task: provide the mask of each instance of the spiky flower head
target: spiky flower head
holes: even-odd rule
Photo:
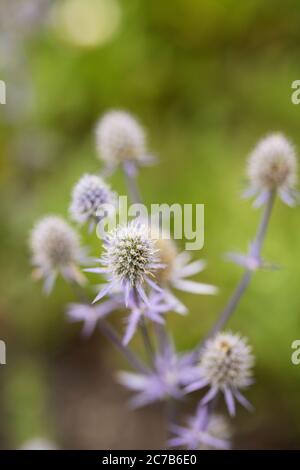
[[[147,227],[136,223],[132,223],[127,226],[120,227],[111,234],[109,241],[106,247],[106,258],[107,262],[112,268],[115,277],[123,281],[128,281],[133,287],[139,284],[143,283],[145,277],[151,273],[155,267],[155,263],[157,260],[156,250],[152,241],[149,237]]]
[[[100,157],[108,163],[117,163],[129,160],[137,161],[145,155],[145,136],[143,128],[140,125],[129,113],[122,111],[111,111],[105,114],[98,124],[96,130],[96,142]]]
[[[101,177],[90,174],[84,174],[74,187],[72,194],[72,199],[69,211],[73,220],[82,224],[88,221],[92,222],[97,220],[97,215],[99,215],[99,210],[105,205],[107,211],[108,204],[112,209],[115,204],[115,197],[109,186],[104,181]]]
[[[233,334],[230,332],[221,332],[216,334],[214,338],[207,340],[201,352],[199,365],[195,367],[194,373],[190,375],[189,384],[186,388],[186,392],[189,393],[207,386],[211,387],[202,400],[202,404],[206,404],[213,399],[219,392],[223,393],[229,413],[235,415],[235,399],[243,405],[247,409],[251,410],[252,406],[239,390],[247,387],[253,382],[252,373],[252,368],[254,364],[254,357],[252,354],[252,349],[249,345],[246,338],[241,337],[239,334]]]
[[[94,302],[101,298],[114,288],[120,288],[125,294],[125,301],[126,305],[135,304],[134,296],[140,296],[147,304],[148,302],[143,286],[147,283],[154,288],[159,289],[153,281],[154,273],[160,265],[158,255],[153,242],[149,235],[149,230],[146,224],[143,224],[137,221],[133,221],[126,225],[121,225],[108,234],[104,244],[104,253],[100,261],[104,267],[102,268],[92,268],[87,271],[103,273],[107,276],[109,282],[97,296]]]
[[[36,277],[45,279],[45,290],[50,291],[58,273],[62,274],[66,279],[78,282],[83,282],[84,278],[76,267],[76,264],[82,261],[84,257],[77,234],[71,226],[62,218],[58,216],[51,215],[43,218],[37,223],[31,233],[30,241],[30,245],[32,253],[32,262],[37,269],[35,272]]]
[[[295,150],[290,141],[282,133],[275,133],[267,136],[259,142],[249,157],[247,171],[248,176],[253,194],[258,193],[262,193],[273,190],[278,190],[280,197],[288,204],[292,205],[294,197],[295,186],[297,182],[297,160]]]
[[[249,385],[249,381],[252,376],[252,367],[254,363],[254,359],[251,348],[248,344],[246,338],[242,338],[239,334],[233,334],[229,332],[221,332],[212,339],[207,342],[201,355],[200,366],[203,375],[212,386],[222,390],[224,387],[237,388],[243,388]]]

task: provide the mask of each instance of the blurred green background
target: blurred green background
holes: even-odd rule
[[[99,115],[112,108],[126,109],[138,116],[147,130],[151,152],[159,157],[159,165],[141,171],[139,181],[146,203],[205,203],[205,247],[196,256],[208,260],[208,268],[198,279],[220,286],[220,295],[213,297],[181,295],[191,312],[187,318],[170,315],[169,322],[180,350],[194,346],[213,323],[241,275],[241,269],[223,260],[225,251],[246,250],[255,232],[260,213],[239,197],[245,183],[245,160],[256,141],[270,131],[283,131],[300,149],[300,107],[291,103],[291,83],[299,78],[300,5],[298,0],[246,0],[239,2],[232,0],[65,0],[59,1],[35,0],[2,0],[0,8],[0,78],[7,82],[7,104],[0,107],[1,257],[0,336],[7,344],[7,365],[0,367],[0,444],[2,448],[21,446],[30,439],[44,436],[61,448],[145,448],[162,446],[160,424],[162,413],[160,407],[131,413],[123,405],[127,396],[113,380],[112,373],[120,364],[120,359],[97,332],[88,342],[81,339],[79,328],[66,322],[63,304],[72,300],[71,289],[60,279],[52,296],[44,298],[40,285],[32,282],[28,246],[28,234],[35,220],[47,212],[67,216],[71,187],[84,172],[98,171],[101,165],[95,154],[94,127]],[[299,209],[290,209],[277,201],[264,249],[265,258],[283,266],[279,271],[258,273],[228,326],[248,336],[257,356],[256,383],[247,394],[257,410],[252,415],[239,408],[234,447],[259,448],[298,448],[300,438],[300,367],[291,364],[291,342],[300,338],[299,252]],[[82,230],[82,240],[92,246],[92,254],[99,254],[99,241]],[[124,191],[123,176],[117,173],[110,179],[115,189]],[[133,346],[141,349],[138,339]]]

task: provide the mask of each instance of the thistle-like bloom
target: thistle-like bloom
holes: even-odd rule
[[[115,195],[101,177],[89,174],[84,174],[75,186],[72,193],[72,199],[69,211],[73,220],[82,224],[88,221],[93,225],[99,219],[99,212],[103,206],[106,212],[108,207],[114,208],[115,202]]]
[[[69,304],[67,311],[67,315],[68,319],[72,322],[83,322],[83,326],[82,331],[83,336],[90,336],[94,331],[96,327],[99,320],[103,319],[115,311],[124,307],[119,298],[115,297],[105,301],[100,304],[98,306],[80,303],[73,303]]]
[[[226,450],[230,448],[230,444],[229,440],[231,433],[229,425],[225,418],[219,415],[213,415],[209,417],[207,411],[207,407],[198,407],[196,415],[188,418],[185,426],[172,425],[171,429],[174,435],[168,442],[169,446],[174,447],[180,447],[189,450],[211,450],[215,449],[220,450]]]
[[[297,161],[295,151],[293,146],[285,136],[279,133],[275,133],[268,136],[259,142],[249,157],[247,171],[250,184],[250,188],[246,191],[245,196],[252,196],[256,194],[257,198],[254,205],[258,206],[264,204],[271,190],[277,190],[282,201],[291,206],[295,205],[297,194],[295,188],[297,181]]]
[[[147,405],[157,401],[165,400],[165,398],[172,397],[176,399],[180,399],[184,396],[183,385],[187,382],[187,378],[190,376],[191,364],[192,359],[190,355],[177,356],[171,344],[162,353],[156,356],[154,362],[154,370],[144,374],[121,372],[117,376],[119,383],[136,393],[135,397],[130,402],[131,406],[135,408]]]
[[[191,255],[187,252],[178,253],[177,248],[173,240],[166,238],[166,234],[159,238],[155,236],[155,231],[151,231],[154,235],[155,245],[158,250],[160,259],[163,266],[158,271],[156,276],[160,286],[164,289],[167,301],[174,305],[174,310],[184,315],[187,311],[186,307],[174,296],[170,289],[172,288],[196,294],[207,294],[212,295],[217,293],[217,289],[215,286],[186,279],[188,277],[196,274],[200,272],[205,268],[206,264],[203,260],[199,260],[191,262]]]
[[[96,143],[99,155],[106,163],[108,167],[113,168],[119,163],[135,167],[137,165],[143,165],[151,163],[151,157],[146,154],[146,143],[145,134],[143,129],[133,116],[126,112],[117,110],[108,112],[99,122],[96,128]]]
[[[116,289],[124,293],[126,307],[137,305],[142,301],[147,304],[150,303],[144,289],[145,283],[156,290],[160,290],[153,281],[154,273],[161,265],[159,262],[158,254],[153,241],[149,236],[149,232],[147,226],[138,222],[134,221],[125,226],[118,226],[116,229],[109,233],[104,241],[104,254],[99,260],[103,267],[87,269],[88,272],[100,273],[104,274],[108,281],[101,290],[94,300],[95,303],[107,294]]]
[[[213,339],[207,341],[201,353],[200,362],[197,370],[196,366],[194,380],[186,388],[187,393],[204,387],[209,386],[209,390],[202,400],[202,404],[206,404],[216,396],[219,391],[223,393],[228,410],[231,415],[235,415],[235,399],[248,409],[252,409],[251,405],[241,393],[240,390],[246,388],[253,382],[252,375],[252,369],[254,362],[254,358],[251,347],[248,344],[246,339],[237,334],[221,332],[216,335]]]
[[[85,279],[77,267],[77,264],[85,261],[84,253],[80,245],[78,235],[68,223],[60,217],[52,215],[42,218],[36,225],[32,231],[30,239],[30,244],[32,252],[32,262],[36,269],[33,273],[37,279],[44,278],[45,281],[44,286],[46,292],[49,293],[53,286],[57,275],[61,274],[66,280],[83,284]]]

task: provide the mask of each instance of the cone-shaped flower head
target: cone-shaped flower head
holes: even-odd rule
[[[80,223],[84,223],[87,221],[96,221],[101,207],[105,208],[106,212],[108,207],[114,208],[115,202],[115,195],[101,177],[89,174],[84,174],[74,187],[72,194],[72,199],[69,211],[73,220]]]
[[[66,279],[73,280],[77,282],[82,282],[84,278],[76,268],[76,264],[83,260],[84,256],[81,248],[77,234],[69,224],[65,220],[60,217],[52,215],[43,218],[38,222],[32,231],[30,239],[30,244],[32,252],[32,260],[37,269],[36,273],[37,277],[41,277],[45,278],[45,288],[48,292],[52,287],[57,273],[62,274]]]
[[[125,226],[119,226],[114,230],[108,234],[104,244],[104,253],[100,261],[104,267],[100,268],[92,268],[87,271],[98,273],[102,273],[107,277],[109,282],[98,295],[94,301],[95,302],[114,289],[118,289],[124,292],[126,306],[136,304],[136,298],[140,297],[144,302],[149,303],[144,290],[145,283],[147,283],[152,287],[159,289],[153,281],[155,271],[159,266],[159,261],[158,254],[153,241],[150,237],[147,225],[142,224],[136,221],[133,221]]]
[[[297,160],[294,147],[284,135],[279,133],[274,133],[261,140],[257,145],[251,154],[248,160],[247,174],[251,185],[249,194],[253,194],[258,193],[264,203],[264,193],[273,190],[278,190],[279,194],[283,201],[291,205],[293,204],[295,195],[295,188],[297,181]]]
[[[207,403],[215,397],[220,392],[224,393],[225,400],[229,411],[231,415],[235,415],[235,405],[234,398],[248,409],[252,408],[250,403],[246,399],[239,390],[247,387],[253,382],[252,375],[252,368],[254,364],[254,357],[252,354],[252,350],[246,339],[237,334],[233,334],[229,332],[220,332],[213,338],[207,341],[202,350],[199,364],[195,369],[195,376],[193,381],[191,374],[190,385],[187,386],[186,391],[189,392],[208,386],[211,388],[202,400],[203,405]]]
[[[203,375],[212,386],[222,389],[225,387],[242,388],[247,386],[252,375],[252,368],[254,360],[250,347],[245,339],[236,334],[226,333],[220,333],[213,339],[208,341],[201,356],[200,365]]]
[[[111,111],[105,114],[98,124],[96,130],[96,142],[100,157],[108,163],[119,163],[128,160],[136,161],[142,158],[145,154],[145,136],[143,128],[140,125],[129,113],[122,111]]]

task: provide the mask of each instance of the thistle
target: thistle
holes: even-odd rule
[[[108,281],[101,290],[94,300],[95,303],[114,289],[124,292],[125,304],[127,307],[137,305],[139,301],[149,303],[144,287],[148,284],[152,288],[159,290],[154,281],[155,277],[154,273],[161,265],[159,262],[158,254],[153,242],[150,237],[147,226],[134,221],[125,226],[120,226],[108,234],[104,244],[104,254],[99,260],[103,267],[87,269],[88,272],[100,273],[104,274]]]
[[[123,111],[110,111],[102,117],[96,127],[96,144],[99,157],[104,160],[109,168],[114,168],[118,163],[126,166],[134,171],[137,165],[144,165],[150,163],[152,159],[146,152],[146,139],[144,130],[134,117],[128,113]]]
[[[255,204],[258,206],[265,203],[269,192],[272,191],[277,191],[281,200],[292,207],[295,203],[297,198],[297,194],[295,188],[297,181],[297,162],[295,150],[293,146],[283,134],[277,133],[269,135],[258,143],[249,158],[247,172],[250,184],[250,188],[245,195],[256,195],[257,197]]]
[[[88,222],[93,226],[95,222],[99,219],[100,210],[104,208],[106,212],[108,206],[114,207],[115,201],[115,197],[109,186],[104,181],[101,177],[89,174],[84,174],[75,186],[72,193],[72,199],[69,211],[72,219],[81,224]]]
[[[188,279],[204,270],[205,262],[201,260],[192,261],[190,254],[186,252],[179,253],[173,240],[143,222],[141,218],[110,231],[103,240],[103,250],[97,266],[85,270],[102,276],[105,282],[91,305],[88,293],[80,289],[80,303],[70,304],[67,311],[68,320],[83,322],[83,334],[90,335],[98,325],[102,333],[120,350],[134,371],[118,373],[118,381],[135,394],[130,403],[136,408],[159,401],[165,401],[169,410],[177,402],[181,405],[191,392],[206,389],[198,404],[195,416],[188,418],[183,426],[174,421],[174,416],[169,417],[168,427],[172,434],[168,444],[189,449],[229,449],[231,431],[226,421],[214,412],[219,396],[223,396],[230,415],[235,415],[237,401],[249,410],[253,407],[242,394],[253,382],[254,356],[246,338],[239,335],[222,331],[236,308],[256,270],[270,266],[262,256],[262,249],[276,194],[286,203],[292,205],[296,201],[297,165],[295,151],[290,142],[281,134],[272,134],[260,142],[249,157],[247,172],[251,188],[246,194],[256,196],[256,205],[265,204],[257,231],[247,254],[231,252],[227,257],[245,268],[241,279],[213,326],[193,351],[183,354],[177,353],[170,336],[165,314],[174,310],[179,313],[186,313],[186,308],[174,294],[174,289],[199,294],[215,294],[218,290],[213,286]],[[60,217],[50,216],[41,220],[32,231],[30,240],[36,277],[44,277],[46,290],[50,291],[57,274],[62,274],[68,281],[82,283],[84,279],[77,267],[78,263],[86,260],[75,231]],[[99,155],[111,169],[121,164],[132,202],[138,203],[142,201],[136,179],[137,166],[148,163],[145,133],[139,123],[129,114],[121,111],[114,111],[105,115],[97,126],[96,137]],[[99,221],[99,212],[114,200],[114,194],[102,178],[86,173],[74,187],[70,209],[71,218],[81,224]],[[128,345],[139,327],[147,354],[147,361],[141,360]],[[106,318],[114,311],[125,311],[125,331],[122,338]],[[103,297],[109,297],[97,304]]]
[[[251,405],[240,392],[240,389],[246,388],[253,383],[252,374],[252,368],[254,364],[254,359],[251,348],[248,344],[246,339],[237,334],[227,333],[220,332],[212,339],[207,341],[201,354],[198,369],[194,374],[199,378],[186,387],[186,391],[190,392],[204,387],[209,386],[209,390],[202,400],[202,404],[206,404],[217,396],[219,392],[223,393],[229,413],[235,415],[235,399],[248,409],[251,409]]]
[[[32,253],[32,262],[35,267],[34,276],[38,279],[43,278],[45,282],[44,287],[46,292],[49,293],[53,286],[57,275],[61,274],[66,280],[83,284],[85,279],[76,265],[85,261],[84,251],[80,246],[79,237],[72,227],[63,219],[57,216],[48,216],[41,219],[36,225],[32,231],[30,238],[30,245]]]

